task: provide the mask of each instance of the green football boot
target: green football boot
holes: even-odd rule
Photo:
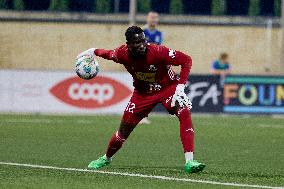
[[[98,159],[91,162],[88,166],[89,169],[99,169],[106,166],[111,163],[111,160],[108,160],[105,154],[104,156],[103,156]]]
[[[188,161],[185,165],[185,171],[188,173],[196,173],[202,171],[205,167],[206,165],[202,163],[200,163],[194,160],[190,161]]]

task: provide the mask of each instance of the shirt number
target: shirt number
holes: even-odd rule
[[[128,112],[133,113],[135,106],[135,104],[131,102],[130,101],[126,107],[125,111]]]

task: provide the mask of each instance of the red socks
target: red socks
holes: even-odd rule
[[[184,151],[185,152],[194,152],[194,130],[192,124],[191,115],[190,111],[186,108],[183,108],[178,111],[177,115],[179,119],[180,123],[180,136],[182,143]],[[107,151],[106,152],[106,156],[107,158],[111,158],[122,146],[125,140],[127,140],[120,136],[119,132],[117,131],[112,137],[108,145]]]
[[[106,156],[107,158],[111,158],[122,146],[125,140],[125,139],[120,136],[118,131],[114,134],[113,134],[111,139],[108,145],[107,151],[106,152]]]
[[[183,108],[178,111],[177,115],[179,119],[180,123],[180,135],[184,151],[185,152],[194,152],[194,131],[191,118],[191,114],[189,110],[187,108]]]

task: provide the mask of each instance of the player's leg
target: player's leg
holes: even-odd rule
[[[125,141],[136,126],[140,121],[148,115],[155,105],[153,100],[148,96],[141,96],[138,92],[134,92],[133,96],[129,102],[124,112],[120,126],[118,130],[112,137],[109,143],[106,153],[106,158],[111,159],[116,152],[120,149]]]
[[[112,158],[115,154],[121,147],[135,127],[142,119],[148,115],[155,105],[155,101],[150,98],[140,96],[138,93],[134,93],[125,110],[122,119],[119,129],[113,134],[109,142],[106,152],[106,154],[100,158],[96,160],[91,162],[88,167],[93,169],[97,169],[103,167],[107,165],[111,162]]]
[[[178,105],[174,107],[170,106],[173,94],[174,94],[175,90],[175,86],[171,86],[168,90],[164,92],[163,96],[165,97],[162,102],[163,106],[170,112],[168,113],[174,114],[178,117],[180,125],[180,136],[184,151],[186,164],[185,163],[185,168],[186,172],[192,173],[193,172],[198,172],[202,170],[205,166],[205,165],[193,160],[194,150],[194,130],[191,118],[191,114],[190,110],[186,107],[179,107]]]
[[[126,140],[137,124],[142,118],[137,118],[137,123],[129,123],[125,122],[122,120],[119,128],[112,136],[110,140],[107,148],[106,153],[105,155],[107,159],[111,161],[112,158],[117,151],[121,148],[123,144]]]
[[[182,107],[178,107],[176,113],[175,113],[179,120],[180,124],[180,131],[181,143],[182,141],[185,157],[185,162],[186,160],[185,167],[185,171],[189,173],[194,173],[202,171],[204,169],[205,165],[196,161],[193,159],[194,151],[194,130],[191,118],[191,114],[189,109],[186,107],[180,108]]]
[[[183,108],[178,107],[176,112],[175,113],[176,116],[178,117],[180,125],[180,136],[184,151],[185,155],[185,158],[186,162],[193,160],[194,144],[194,130],[191,118],[191,114],[188,108],[187,107],[183,107]]]
[[[191,114],[189,109],[186,107],[178,107],[178,103],[177,106],[173,107],[170,106],[172,99],[172,97],[175,91],[175,86],[172,86],[167,90],[163,93],[164,98],[162,102],[163,106],[168,110],[170,114],[174,114],[178,117],[180,125],[180,136],[184,151],[186,161],[188,161],[193,160],[194,144],[194,130],[191,118]]]
[[[88,166],[88,168],[94,169],[98,169],[103,167],[111,163],[112,159],[112,158],[117,151],[121,148],[123,144],[135,127],[140,120],[136,123],[127,123],[122,120],[119,128],[112,136],[107,147],[106,154],[96,160],[91,162]]]

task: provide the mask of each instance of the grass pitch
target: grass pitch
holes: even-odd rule
[[[183,170],[184,157],[179,137],[178,119],[168,116],[151,116],[152,123],[148,125],[139,125],[134,131],[122,148],[115,156],[111,165],[102,170],[106,171],[136,173],[148,175],[161,175],[170,177],[246,184],[284,187],[284,119],[267,117],[219,116],[206,117],[193,115],[193,120],[196,134],[195,143],[196,149],[194,158],[208,165],[203,173],[187,175]],[[0,161],[75,168],[86,168],[89,162],[104,154],[106,146],[112,134],[117,128],[120,122],[120,116],[52,116],[30,115],[0,115]],[[4,165],[0,165],[0,188],[107,188],[231,188],[235,188],[230,186],[215,185],[177,181],[158,180],[146,178],[122,176],[59,170],[54,170]]]

